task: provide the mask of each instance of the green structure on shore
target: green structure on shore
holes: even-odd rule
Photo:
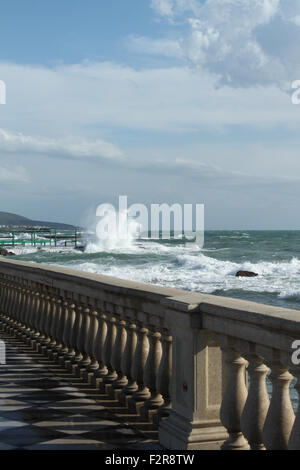
[[[8,246],[12,247],[19,246],[34,246],[32,247],[41,246],[53,246],[55,247],[59,244],[69,245],[77,247],[79,240],[82,240],[82,233],[75,229],[74,230],[58,231],[55,229],[46,228],[40,229],[33,229],[16,228],[12,229],[0,229],[0,246]]]

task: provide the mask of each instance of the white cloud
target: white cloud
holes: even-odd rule
[[[96,158],[118,158],[122,157],[122,152],[118,148],[111,144],[102,140],[89,141],[85,139],[76,137],[70,137],[62,139],[56,139],[44,137],[36,137],[25,135],[21,133],[15,133],[0,129],[0,150],[5,152],[20,153],[32,153],[39,154],[54,155],[62,157],[81,158],[91,157]]]
[[[48,186],[53,194],[71,187],[84,187],[96,201],[101,193],[104,199],[112,193],[135,194],[135,200],[142,200],[146,185],[151,190],[157,186],[157,198],[164,197],[164,191],[169,188],[170,195],[178,192],[178,187],[189,188],[190,180],[207,187],[216,185],[229,187],[231,183],[242,188],[247,174],[273,177],[279,163],[265,165],[262,172],[261,161],[266,152],[262,147],[259,159],[255,158],[258,149],[248,149],[256,129],[262,137],[264,132],[288,131],[294,135],[300,130],[299,114],[300,107],[292,105],[289,97],[275,86],[253,87],[246,89],[227,87],[216,89],[214,80],[209,72],[197,71],[186,66],[141,69],[110,63],[85,63],[59,66],[50,68],[0,63],[0,77],[6,81],[9,93],[8,103],[0,109],[2,126],[5,130],[0,131],[0,166],[4,167],[9,158],[12,169],[25,163],[33,182],[28,186],[28,192],[35,191],[34,196]],[[275,175],[290,176],[300,167],[296,159],[289,160],[290,146],[286,140],[279,153],[285,155],[286,169],[283,165]],[[233,143],[241,128],[241,146],[233,152]],[[266,158],[270,164],[278,145],[273,143]],[[98,167],[85,164],[88,160],[102,162]],[[40,157],[61,157],[59,163]],[[76,165],[70,165],[71,158],[77,161]],[[177,177],[181,184],[173,184]],[[198,146],[203,136],[203,146]],[[163,181],[168,182],[163,190]],[[72,211],[78,210],[78,205]]]
[[[184,58],[184,52],[179,42],[175,40],[163,39],[156,40],[147,38],[147,37],[130,36],[128,39],[128,43],[129,47],[139,53],[154,54],[165,55],[163,56],[178,58]]]
[[[3,183],[8,182],[29,183],[30,181],[28,174],[25,168],[21,166],[15,166],[17,167],[10,168],[0,167],[0,181]]]
[[[62,153],[74,158],[80,155],[107,158],[121,158],[120,144],[115,141],[118,129],[178,132],[194,132],[200,130],[219,130],[223,132],[228,126],[240,125],[249,125],[257,128],[277,126],[295,127],[299,126],[299,107],[292,105],[289,97],[273,86],[245,89],[238,89],[226,86],[221,89],[215,89],[215,79],[209,73],[201,71],[196,72],[188,67],[174,66],[167,68],[152,68],[139,70],[111,63],[86,63],[49,68],[0,63],[0,75],[7,83],[9,97],[6,106],[0,108],[2,125],[12,136],[8,138],[1,137],[0,144],[12,149],[17,147],[42,152]]]
[[[176,57],[184,57],[194,66],[204,68],[213,74],[219,76],[219,84],[228,84],[234,87],[247,87],[259,84],[262,85],[275,84],[285,88],[293,79],[300,77],[300,64],[299,60],[300,52],[300,2],[295,0],[218,0],[194,1],[182,0],[156,1],[152,0],[152,6],[159,15],[168,19],[184,22],[190,25],[189,33],[183,38],[179,36],[177,46],[182,52],[176,51]],[[152,49],[148,43],[145,51],[158,52],[163,55],[166,50],[156,47]],[[176,50],[175,44],[171,47]]]
[[[173,0],[152,0],[152,2],[151,3],[153,8],[161,15],[168,16],[172,16],[173,14],[173,4],[174,4]]]
[[[196,0],[151,0],[151,6],[159,15],[168,17],[170,19],[177,15],[179,15],[187,11],[191,11],[195,13],[199,12],[199,5]]]

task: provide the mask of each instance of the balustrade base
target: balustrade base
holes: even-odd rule
[[[230,436],[228,440],[224,442],[221,448],[221,450],[250,450],[250,447],[247,441],[244,437],[242,433],[235,433]]]
[[[91,385],[96,388],[99,388],[101,380],[101,378],[95,376],[95,374],[93,374],[93,376],[91,378]]]
[[[72,366],[72,361],[70,360],[65,360],[64,363],[64,368],[69,371],[71,372],[72,371],[71,364]]]
[[[50,351],[50,353],[48,355],[49,359],[50,359],[54,362],[55,362],[58,355],[59,354],[55,351]]]
[[[47,355],[47,351],[48,345],[43,345],[41,348],[41,352],[43,355]]]
[[[92,381],[94,376],[94,373],[93,372],[89,372],[86,377],[86,380],[89,385],[92,385]]]
[[[153,418],[153,423],[157,426],[159,426],[162,420],[166,419],[168,418],[170,414],[171,408],[165,407],[164,406],[155,411],[157,412],[156,413]]]
[[[127,408],[133,413],[137,415],[141,416],[141,411],[144,405],[144,402],[136,402],[131,396],[130,399],[129,398],[128,403]]]
[[[92,372],[87,371],[89,370],[84,370],[82,376],[82,378],[86,383],[90,384],[93,376],[94,376],[94,373]]]
[[[104,383],[103,381],[101,382],[100,383],[98,389],[99,390],[101,394],[106,394],[108,395],[112,387],[111,384]]]
[[[217,422],[191,422],[180,417],[173,412],[172,412],[169,418],[162,420],[159,429],[159,438],[161,445],[171,450],[220,450],[224,442],[228,438],[228,434],[225,428]]]
[[[110,398],[117,401],[122,406],[123,406],[121,400],[121,396],[122,392],[121,390],[117,390],[113,388],[110,391]]]
[[[58,364],[64,367],[65,367],[65,365],[66,361],[65,356],[59,356],[58,359]]]
[[[125,391],[120,391],[119,397],[119,401],[121,405],[127,408],[129,406],[129,402],[131,398],[132,400],[132,395],[130,395],[123,392]]]
[[[86,367],[81,367],[76,369],[76,375],[75,373],[76,377],[77,377],[83,380],[85,379],[85,375],[87,371],[86,372]]]
[[[145,406],[145,405],[140,408],[139,412],[143,422],[148,422],[152,424],[154,424],[154,419],[157,414],[157,409],[150,409]]]

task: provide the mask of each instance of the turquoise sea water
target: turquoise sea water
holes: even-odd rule
[[[182,241],[182,239],[170,240],[113,240],[110,244],[88,239],[85,253],[61,247],[51,251],[39,252],[31,250],[15,250],[18,255],[16,259],[69,267],[95,273],[101,273],[128,279],[225,296],[251,300],[267,304],[300,309],[300,231],[207,231],[205,235],[205,243],[203,249],[199,249],[195,244]],[[235,273],[241,269],[255,271],[259,275],[254,278],[236,278]]]

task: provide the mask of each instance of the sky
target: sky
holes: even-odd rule
[[[0,79],[6,83],[6,104],[0,106],[0,210],[17,213],[37,220],[49,220],[83,225],[101,203],[117,204],[119,195],[127,195],[129,203],[182,203],[205,204],[206,229],[300,229],[299,205],[300,201],[300,107],[291,103],[291,82],[300,79],[300,0],[50,0],[1,0],[0,57]]]

